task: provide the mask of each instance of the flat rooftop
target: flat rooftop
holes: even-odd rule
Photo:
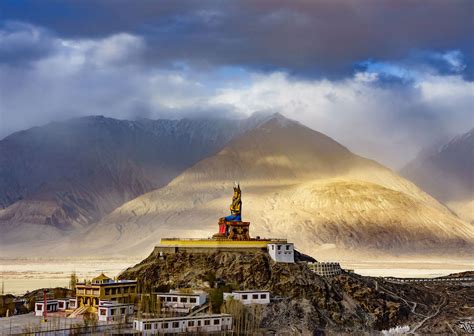
[[[240,240],[214,239],[192,239],[170,238],[162,238],[158,247],[170,247],[193,248],[252,248],[267,248],[267,245],[271,243],[287,243],[287,240],[281,239],[262,239]]]
[[[208,242],[208,241],[229,242],[248,242],[254,241],[275,242],[287,242],[287,239],[275,238],[253,238],[246,240],[235,240],[223,238],[179,238],[175,237],[173,238],[161,238],[161,241],[191,241],[189,242],[196,241],[204,241]]]
[[[108,282],[102,283],[89,283],[87,284],[83,282],[79,282],[75,285],[85,285],[87,286],[92,285],[96,286],[107,285],[128,284],[137,283],[137,280],[113,280]]]
[[[177,317],[157,318],[152,318],[146,319],[148,318],[142,319],[135,319],[135,321],[152,322],[162,322],[173,321],[192,320],[210,318],[233,317],[232,316],[231,314],[213,314],[211,315],[199,315],[191,316]]]
[[[208,295],[205,293],[178,293],[160,292],[156,292],[152,294],[167,296],[195,296]]]
[[[115,307],[124,306],[128,306],[135,305],[132,303],[122,303],[110,301],[105,302],[103,301],[99,303],[99,307]]]
[[[230,293],[268,293],[271,291],[267,290],[235,290]]]

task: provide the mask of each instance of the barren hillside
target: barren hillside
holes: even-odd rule
[[[371,255],[375,251],[390,255],[470,254],[474,245],[474,231],[472,227],[455,216],[445,207],[411,183],[390,170],[372,161],[359,157],[328,137],[280,116],[276,116],[265,124],[237,138],[216,155],[203,160],[176,178],[167,186],[141,196],[123,205],[90,229],[86,241],[91,242],[90,248],[125,253],[141,253],[148,250],[164,236],[209,237],[216,229],[217,218],[226,215],[234,181],[239,181],[243,191],[243,218],[252,222],[252,234],[268,237],[286,237],[295,243],[300,250],[311,255],[333,259],[337,257],[353,257],[359,254]]]

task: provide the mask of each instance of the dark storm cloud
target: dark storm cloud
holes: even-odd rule
[[[359,153],[397,168],[414,156],[419,148],[444,136],[460,133],[473,126],[472,112],[474,83],[472,79],[474,1],[457,0],[447,1],[376,0],[342,1],[186,1],[95,0],[61,1],[4,0],[0,2],[0,138],[18,130],[68,118],[97,114],[122,119],[245,116],[257,111],[280,112],[335,138]]]
[[[5,22],[4,25],[0,24],[0,64],[3,63],[15,65],[23,65],[35,60],[46,57],[54,52],[57,46],[56,42],[48,32],[43,29],[27,24],[18,22]]]
[[[3,19],[24,21],[47,27],[66,37],[102,37],[121,32],[127,32],[144,37],[148,45],[146,57],[147,62],[171,65],[178,60],[202,67],[220,65],[239,65],[261,70],[283,69],[297,74],[333,76],[343,75],[351,72],[355,62],[370,58],[385,60],[405,57],[414,50],[442,50],[458,49],[465,55],[468,68],[465,73],[472,75],[474,2],[469,0],[446,1],[442,0],[424,1],[375,0],[347,1],[330,0],[320,1],[302,1],[288,0],[223,2],[219,1],[107,1],[103,0],[66,2],[62,1],[12,1],[2,1]]]

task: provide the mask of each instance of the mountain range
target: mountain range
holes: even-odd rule
[[[12,252],[33,250],[37,253],[133,255],[144,255],[163,237],[209,237],[216,231],[218,218],[227,215],[234,181],[240,182],[243,193],[243,219],[251,222],[251,234],[263,237],[287,237],[303,252],[327,259],[380,255],[451,255],[472,256],[474,244],[474,229],[445,206],[411,182],[376,162],[356,155],[334,140],[299,123],[277,114],[270,116],[258,115],[242,121],[119,121],[98,117],[75,120],[61,124],[59,129],[70,128],[81,134],[74,142],[65,134],[46,144],[40,135],[36,141],[29,140],[28,144],[36,144],[47,153],[55,153],[55,146],[62,148],[69,143],[68,160],[52,161],[65,170],[77,173],[67,175],[71,184],[54,184],[57,180],[34,187],[24,188],[19,182],[8,184],[13,186],[3,199],[10,203],[0,214],[0,224],[6,235],[2,242],[3,250]],[[63,225],[44,221],[43,190],[49,190],[49,196],[57,210],[61,194],[58,190],[64,185],[77,185],[78,195],[86,195],[87,190],[98,190],[88,199],[93,204],[111,204],[100,211],[90,211],[82,217],[66,216],[70,221]],[[40,161],[43,165],[42,170],[47,171],[48,160],[31,161],[26,154],[21,161],[32,172]],[[116,133],[96,125],[102,123],[115,125]],[[56,164],[50,164],[52,178],[66,175],[54,171]],[[87,124],[85,136],[73,125]],[[56,136],[58,124],[45,126]],[[88,210],[75,200],[71,205]],[[16,134],[17,142],[27,137]],[[96,160],[92,162],[83,160],[91,156]],[[8,166],[9,160],[5,160],[1,167]]]
[[[222,119],[204,120],[153,120],[125,121],[102,117],[88,117],[53,123],[13,134],[0,141],[0,210],[0,224],[4,233],[3,239],[9,242],[10,235],[15,235],[15,240],[27,239],[26,235],[38,236],[63,235],[85,227],[96,222],[122,204],[146,192],[165,185],[187,168],[201,159],[216,152],[233,137],[255,126],[263,119],[264,115],[256,115],[245,120],[235,121]]]
[[[474,223],[474,128],[469,131],[455,137],[448,142],[437,147],[424,150],[412,161],[401,170],[402,175],[415,182],[418,186],[432,195],[439,200],[445,203],[462,218],[469,222]]]
[[[411,183],[376,162],[359,157],[328,137],[281,116],[276,116],[263,124],[234,139],[217,154],[201,161],[177,177],[165,187],[153,191],[124,204],[91,228],[84,240],[91,241],[88,250],[116,250],[118,246],[128,255],[145,247],[149,250],[162,236],[183,237],[209,236],[216,228],[217,217],[226,216],[232,183],[238,180],[244,189],[244,217],[253,222],[253,234],[268,237],[287,237],[305,252],[313,255],[342,258],[359,253],[371,254],[374,250],[391,254],[410,253],[442,254],[468,251],[472,246],[474,234],[472,228],[454,215],[445,207]]]

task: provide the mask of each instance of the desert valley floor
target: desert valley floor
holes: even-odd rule
[[[4,292],[20,295],[31,290],[45,287],[68,286],[71,272],[75,271],[79,279],[91,278],[102,272],[112,277],[116,276],[127,268],[139,262],[141,258],[119,259],[104,259],[0,259],[0,279],[4,284]],[[352,269],[359,274],[367,276],[423,277],[436,277],[474,269],[474,261],[466,259],[467,260],[432,260],[427,262],[413,261],[388,261],[381,260],[370,262],[345,262],[341,263],[342,268]]]

